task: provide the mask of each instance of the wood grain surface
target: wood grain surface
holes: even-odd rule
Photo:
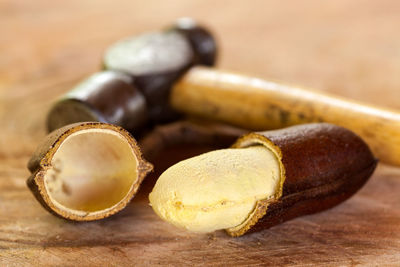
[[[25,181],[29,174],[26,164],[35,147],[45,134],[44,124],[46,113],[54,99],[68,90],[81,79],[99,69],[101,56],[106,47],[120,38],[164,27],[180,16],[191,16],[204,22],[216,33],[221,47],[219,67],[264,78],[272,78],[329,92],[378,105],[400,109],[400,38],[398,32],[400,25],[400,2],[395,0],[369,1],[365,0],[295,1],[284,0],[266,1],[189,1],[183,0],[161,1],[122,1],[88,0],[50,1],[0,0],[0,239],[0,266],[141,266],[161,264],[174,266],[203,265],[230,266],[234,265],[349,266],[358,265],[377,266],[400,266],[400,169],[381,165],[364,188],[350,200],[326,212],[296,219],[262,232],[238,238],[230,238],[223,232],[207,235],[191,234],[164,223],[152,211],[148,204],[147,195],[155,178],[148,179],[140,193],[126,209],[109,219],[87,223],[71,223],[55,217],[44,210],[25,186]]]

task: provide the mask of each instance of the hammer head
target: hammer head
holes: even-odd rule
[[[128,75],[123,73],[112,71],[104,71],[93,74],[64,96],[53,106],[48,115],[47,120],[49,132],[72,123],[87,121],[95,121],[109,123],[119,125],[136,133],[146,122],[148,118],[148,113],[145,98],[139,91],[132,86],[133,79]]]
[[[145,34],[135,37],[122,40],[111,46],[106,52],[104,56],[104,65],[106,69],[119,71],[127,73],[134,78],[134,85],[142,92],[146,99],[149,111],[150,120],[154,123],[167,122],[177,118],[177,113],[170,108],[168,104],[169,93],[172,85],[187,69],[196,64],[206,65],[210,66],[214,64],[217,52],[215,39],[205,28],[198,25],[194,20],[188,18],[184,18],[179,20],[172,26],[161,32],[154,32]]]
[[[48,129],[51,131],[69,123],[84,121],[99,121],[112,123],[123,127],[134,133],[140,132],[140,129],[161,123],[169,122],[179,118],[179,114],[170,108],[168,102],[170,90],[174,82],[181,77],[183,73],[193,65],[206,65],[210,66],[215,63],[217,52],[216,42],[210,32],[190,19],[186,18],[178,20],[175,24],[163,31],[149,33],[121,40],[110,47],[104,54],[103,65],[106,72],[101,72],[90,77],[77,86],[74,90],[67,94],[53,106],[48,115]]]
[[[177,20],[175,24],[171,28],[171,30],[176,30],[184,35],[189,41],[193,49],[195,58],[194,62],[201,65],[212,66],[214,65],[217,57],[217,48],[216,41],[212,34],[205,28],[197,24],[193,19],[189,18],[182,18]]]

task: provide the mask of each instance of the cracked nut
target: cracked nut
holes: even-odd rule
[[[32,192],[42,205],[53,214],[70,220],[81,221],[87,221],[105,218],[123,209],[134,196],[146,174],[152,170],[152,165],[143,159],[135,140],[126,130],[111,124],[88,122],[69,125],[52,132],[38,148],[28,163],[28,167],[32,174],[27,183]]]
[[[330,124],[323,123],[296,126],[279,130],[248,134],[238,139],[232,148],[213,151],[180,162],[166,170],[159,178],[149,197],[153,209],[161,218],[177,226],[196,232],[210,232],[224,228],[230,236],[240,236],[246,233],[262,230],[296,217],[321,211],[332,207],[346,200],[362,187],[374,171],[377,161],[362,139],[347,129]]]

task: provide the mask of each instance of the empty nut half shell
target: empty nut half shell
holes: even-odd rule
[[[142,158],[140,150],[132,136],[123,128],[104,123],[84,122],[66,126],[51,133],[38,148],[28,163],[28,167],[32,174],[27,181],[28,186],[39,201],[47,210],[56,215],[70,220],[81,221],[87,221],[105,218],[123,209],[134,196],[147,173],[151,171],[153,166]]]

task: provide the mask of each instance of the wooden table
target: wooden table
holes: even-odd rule
[[[75,266],[79,264],[91,266],[154,265],[279,265],[400,265],[400,168],[380,165],[366,186],[350,200],[326,212],[296,219],[262,232],[238,238],[231,238],[221,232],[210,235],[198,235],[179,230],[161,221],[152,211],[148,204],[147,195],[149,188],[145,188],[124,211],[106,220],[87,223],[71,223],[55,217],[44,210],[25,186],[25,180],[29,174],[25,166],[29,157],[45,133],[44,124],[46,113],[53,100],[68,90],[81,79],[99,69],[101,56],[106,47],[120,38],[163,27],[179,16],[192,16],[203,21],[217,34],[221,49],[219,65],[223,68],[310,87],[384,106],[400,109],[400,38],[398,32],[400,25],[400,3],[395,0],[370,1],[356,0],[351,1],[339,0],[326,1],[310,0],[295,2],[287,0],[273,1],[182,1],[122,1],[88,0],[50,1],[0,0],[0,262],[0,266]]]

